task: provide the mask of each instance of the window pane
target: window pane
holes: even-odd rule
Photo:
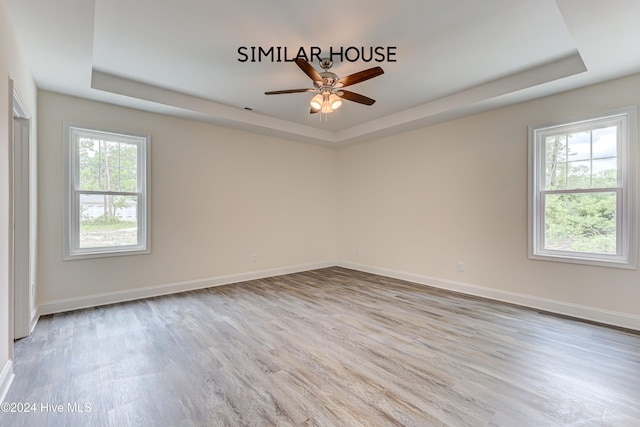
[[[613,157],[617,157],[617,127],[613,126],[611,127],[596,129],[593,132],[593,158]]]
[[[562,163],[548,164],[546,180],[546,190],[555,190],[566,189],[566,179],[567,163],[563,161]]]
[[[100,179],[100,168],[99,141],[88,138],[80,138],[79,141],[78,151],[79,161],[79,188],[83,190],[92,191],[101,189],[99,185]]]
[[[590,131],[584,132],[578,132],[572,133],[568,135],[568,161],[583,160],[591,158],[591,140]]]
[[[101,140],[100,142],[101,150],[101,181],[102,189],[108,191],[119,191],[119,145],[118,143]]]
[[[546,189],[562,189],[566,188],[566,135],[564,134],[559,135],[549,136],[545,137],[545,168],[546,172],[545,181],[545,185]]]
[[[544,249],[616,255],[616,192],[610,192],[596,193],[549,194],[545,195],[545,240]]]
[[[138,197],[134,196],[94,195],[80,194],[80,221],[79,248],[88,248],[116,246],[138,245],[138,223],[137,219]]]
[[[617,187],[617,181],[618,183],[617,158],[610,158],[606,159],[596,159],[592,161],[593,185],[592,183],[593,188]]]
[[[558,135],[549,136],[545,137],[545,150],[547,162],[551,162],[555,161],[564,162],[566,161],[566,134],[562,134]]]
[[[568,169],[567,184],[566,188],[570,189],[587,188],[591,188],[591,162],[588,160],[584,161],[568,162]]]
[[[80,138],[78,154],[79,158],[79,189],[85,191],[117,191],[136,192],[138,187],[137,178],[137,164],[138,148],[136,144],[109,141],[104,139]]]
[[[137,145],[121,143],[120,146],[119,186],[120,185],[119,191],[134,192],[138,191],[137,186],[138,186],[137,179],[137,163],[138,149]]]

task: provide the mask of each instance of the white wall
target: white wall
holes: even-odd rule
[[[13,117],[12,108],[13,95],[9,88],[9,79],[13,80],[17,90],[30,113],[35,120],[36,114],[36,88],[27,66],[20,53],[18,43],[4,3],[0,0],[0,401],[10,376],[13,342],[12,321],[10,317],[13,313],[10,306],[12,299],[12,291],[10,287],[10,255],[11,235],[10,176],[11,142],[10,125]],[[36,132],[32,120],[32,136]]]
[[[81,305],[83,298],[98,294],[126,292],[136,289],[266,270],[318,264],[335,260],[336,200],[336,150],[257,135],[207,124],[120,107],[47,92],[39,92],[39,244],[38,271],[40,279],[38,299],[45,312]],[[64,120],[85,125],[151,135],[151,255],[62,261],[62,124]],[[68,299],[80,300],[67,305],[54,303]],[[251,259],[252,254],[258,255],[255,264]]]
[[[547,123],[640,103],[640,75],[630,77],[493,111],[342,149],[339,153],[338,230],[338,255],[345,265],[402,277],[411,277],[423,282],[519,302],[519,298],[549,308],[557,301],[568,313],[577,314],[585,307],[605,314],[621,314],[624,325],[640,327],[640,271],[635,271],[527,260],[527,127],[531,124]],[[457,272],[457,261],[465,261],[465,272]]]

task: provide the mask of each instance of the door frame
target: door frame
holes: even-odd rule
[[[35,290],[32,275],[32,263],[34,251],[32,250],[31,227],[32,223],[30,203],[31,195],[31,117],[14,85],[11,79],[10,84],[12,96],[11,143],[11,167],[10,178],[11,182],[10,207],[11,222],[10,281],[13,315],[9,317],[13,324],[11,328],[14,340],[28,336],[32,329],[32,309]]]

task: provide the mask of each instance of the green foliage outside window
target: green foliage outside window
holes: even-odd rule
[[[550,192],[544,195],[545,217],[545,249],[607,254],[616,254],[617,200],[616,190],[618,182],[617,157],[617,139],[615,126],[592,130],[552,135],[545,138],[545,190]],[[594,189],[603,191],[589,191]]]
[[[78,147],[79,175],[79,190],[87,192],[137,192],[138,185],[137,178],[137,172],[138,150],[137,145],[124,142],[115,142],[101,139],[87,138],[80,138]],[[136,196],[107,194],[85,194],[80,199],[81,216],[80,221],[80,247],[87,247],[125,245],[135,244],[137,240],[137,218],[130,213],[137,211],[137,200]],[[128,209],[129,215],[124,217]]]
[[[606,193],[585,193],[553,194],[547,195],[545,202],[545,248],[549,249],[595,253],[610,254],[616,254],[616,193],[604,192]]]

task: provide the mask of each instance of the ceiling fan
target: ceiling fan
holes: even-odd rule
[[[342,103],[342,98],[365,105],[371,105],[375,103],[375,100],[360,94],[342,89],[342,88],[365,81],[385,73],[381,67],[376,67],[364,70],[339,79],[335,73],[328,71],[334,63],[328,58],[323,58],[320,62],[320,67],[325,71],[318,73],[315,68],[302,58],[296,58],[294,62],[312,79],[314,88],[300,89],[294,89],[264,92],[267,95],[298,93],[305,92],[316,93],[310,103],[311,107],[310,114],[321,113],[329,113],[340,107]]]

